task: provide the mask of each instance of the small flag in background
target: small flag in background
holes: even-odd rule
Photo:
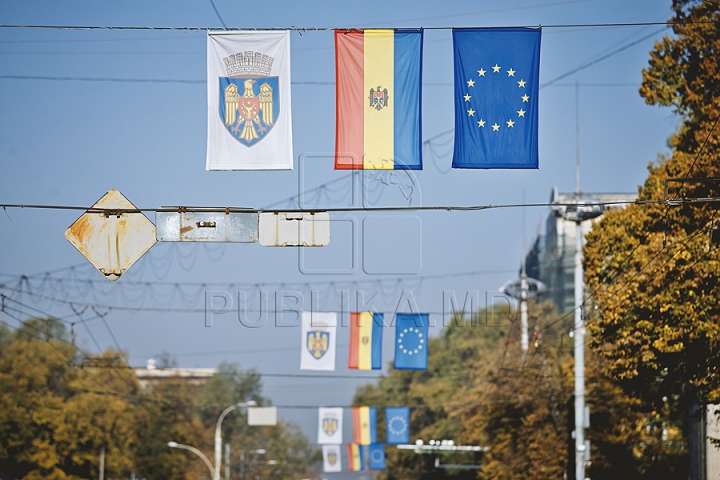
[[[428,348],[428,330],[429,314],[407,314],[397,313],[396,319],[395,359],[394,366],[395,370],[427,370]]]
[[[290,31],[245,31],[239,32],[218,31],[208,32],[207,47],[208,136],[206,170],[272,170],[293,168],[290,65]]]
[[[421,150],[421,83],[423,30],[379,30],[335,30],[336,64],[336,144],[335,169],[422,169]]]
[[[348,464],[348,469],[351,471],[360,471],[365,469],[365,454],[363,445],[353,444],[347,444]]]
[[[386,468],[385,453],[385,444],[376,443],[369,446],[369,465],[370,469],[375,470],[382,470]]]
[[[319,408],[318,421],[318,444],[341,444],[343,435],[342,436],[343,408]]]
[[[410,440],[409,427],[410,414],[408,407],[386,407],[386,435],[388,444],[408,444]]]
[[[362,370],[381,369],[381,358],[383,314],[367,312],[350,312],[350,343],[348,368]]]
[[[376,417],[376,407],[364,407],[353,407],[352,411],[353,417],[353,425],[354,443],[362,445],[369,445],[377,442]]]
[[[322,445],[323,457],[323,471],[327,473],[334,472],[342,472],[341,454],[341,450],[340,445]]]
[[[454,59],[455,145],[452,168],[538,168],[538,92],[541,30],[537,28],[470,28],[466,29],[453,29]]]
[[[302,312],[301,345],[301,355],[300,370],[320,370],[331,371],[335,370],[335,360],[337,329],[337,314],[332,312],[310,312]]]

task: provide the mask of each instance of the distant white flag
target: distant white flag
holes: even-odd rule
[[[318,444],[341,444],[343,436],[342,434],[343,412],[343,408],[323,408],[319,408],[318,427]]]
[[[337,315],[333,312],[311,312],[302,312],[301,343],[301,353],[300,370],[322,370],[331,371],[335,370],[336,343],[337,333]]]
[[[272,170],[293,168],[290,63],[290,31],[243,31],[237,32],[209,31],[207,41],[208,132],[206,170]]]
[[[327,473],[332,472],[342,472],[341,453],[341,449],[340,445],[322,445],[323,457],[323,471]]]

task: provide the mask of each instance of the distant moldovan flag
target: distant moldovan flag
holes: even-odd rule
[[[381,369],[382,327],[383,329],[383,314],[367,312],[350,312],[350,339],[348,368],[362,370]]]
[[[335,30],[336,66],[336,142],[335,169],[422,169],[421,148],[421,85],[423,30],[379,30]]]
[[[353,433],[354,443],[362,445],[369,445],[377,442],[376,413],[376,408],[364,406],[362,407],[352,407],[353,423]]]
[[[452,166],[456,168],[538,168],[538,102],[541,29],[536,28],[468,28],[453,30],[454,60],[455,145]]]
[[[409,314],[397,313],[396,319],[395,359],[394,366],[395,370],[427,370],[428,348],[428,330],[429,314]]]
[[[366,456],[365,448],[361,445],[355,444],[347,444],[348,466],[349,471],[358,471],[365,470]]]
[[[318,423],[318,444],[342,444],[342,438],[343,408],[324,408],[319,408]]]
[[[386,468],[385,453],[385,445],[380,443],[376,443],[369,446],[368,450],[369,464],[369,468],[373,470],[381,470]]]
[[[410,440],[410,424],[410,415],[408,407],[386,407],[386,436],[388,444],[408,444]]]
[[[335,370],[335,361],[337,330],[337,317],[336,313],[330,312],[302,312],[301,325],[301,355],[300,370],[320,370],[331,371]]]
[[[290,31],[244,31],[238,32],[208,31],[207,43],[208,132],[206,170],[262,170],[293,169],[291,110],[290,49]]]
[[[340,445],[322,445],[323,457],[323,471],[327,473],[336,472],[342,472],[341,449]]]

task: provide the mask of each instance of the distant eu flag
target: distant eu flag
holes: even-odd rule
[[[539,28],[469,28],[453,30],[454,52],[455,140],[452,168],[522,168],[527,169],[538,168],[538,112],[539,70],[541,31]]]
[[[428,348],[428,330],[429,314],[409,314],[397,313],[396,319],[395,359],[394,366],[395,370],[427,370]]]
[[[369,446],[369,465],[370,469],[375,470],[382,470],[386,468],[385,453],[385,444],[376,443]]]
[[[408,444],[410,440],[410,427],[409,423],[410,419],[409,407],[386,407],[386,436],[388,444]]]

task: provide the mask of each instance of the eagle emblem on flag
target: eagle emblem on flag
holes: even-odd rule
[[[388,105],[389,96],[387,88],[382,89],[382,87],[378,85],[377,89],[372,88],[370,89],[369,98],[370,103],[369,106],[376,109],[376,110],[380,110],[384,107]]]
[[[324,418],[322,424],[323,431],[329,436],[332,436],[338,429],[338,418]]]
[[[315,359],[321,358],[328,350],[330,338],[330,332],[312,331],[307,333],[307,349]]]
[[[327,457],[328,463],[331,465],[335,465],[337,461],[337,452],[330,452]]]
[[[274,58],[256,52],[248,51],[233,55],[224,59],[228,77],[220,77],[220,100],[219,111],[221,119],[227,131],[238,141],[246,146],[251,147],[259,142],[271,131],[279,116],[279,77],[270,75]]]

